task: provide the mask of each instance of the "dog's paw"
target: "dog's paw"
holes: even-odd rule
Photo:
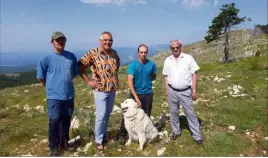
[[[143,149],[144,148],[140,147],[136,150],[138,151],[142,151]]]
[[[132,142],[128,140],[125,144],[125,146],[129,146]]]

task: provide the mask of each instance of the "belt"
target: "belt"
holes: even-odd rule
[[[191,88],[191,86],[189,86],[183,89],[179,89],[173,88],[169,83],[168,85],[169,87],[176,91],[183,91],[187,90]]]

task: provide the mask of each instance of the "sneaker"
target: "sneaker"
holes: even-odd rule
[[[51,156],[60,156],[60,152],[56,149],[50,149],[50,151],[48,155]]]

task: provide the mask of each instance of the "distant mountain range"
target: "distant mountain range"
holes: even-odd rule
[[[36,69],[36,65],[39,59],[41,59],[45,54],[52,53],[50,52],[44,53],[38,52],[36,53],[1,53],[0,64],[0,74],[12,73],[21,72],[31,71],[35,69]],[[124,65],[128,63],[132,60],[137,59],[137,48],[133,47],[116,47],[112,48],[114,49],[118,52],[119,58],[120,56],[121,65]],[[160,44],[158,45],[153,45],[149,46],[149,52],[148,56],[150,57],[155,55],[159,52],[168,49],[169,46],[166,44]],[[76,51],[71,51],[76,55],[77,59],[80,59],[82,55],[84,55],[87,50],[80,50]]]

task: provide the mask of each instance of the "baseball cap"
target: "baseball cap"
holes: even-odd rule
[[[64,34],[62,32],[56,31],[58,32],[54,32],[52,35],[52,39],[55,40],[61,37],[62,37],[66,38]]]

